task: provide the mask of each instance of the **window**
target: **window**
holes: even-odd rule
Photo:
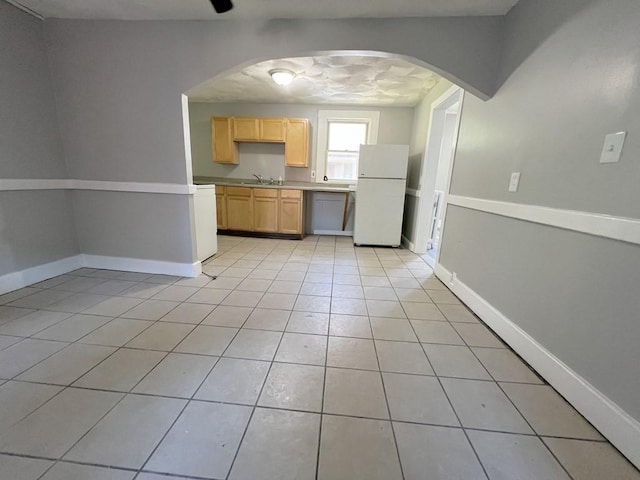
[[[357,168],[358,164],[359,148],[361,144],[366,144],[368,123],[344,122],[329,121],[328,128],[328,139],[326,173],[328,178],[339,180],[355,181],[357,177]]]
[[[319,118],[317,164],[316,181],[322,182],[325,175],[330,182],[356,183],[357,179],[359,151],[360,144],[377,143],[377,136],[379,112],[373,111],[350,112],[346,111],[319,111]]]

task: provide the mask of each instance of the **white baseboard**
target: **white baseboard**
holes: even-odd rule
[[[331,230],[313,230],[312,233],[314,235],[324,235],[343,236],[353,236],[353,231]]]
[[[196,277],[202,272],[201,262],[187,263],[168,262],[152,260],[80,254],[48,263],[0,276],[0,295],[64,274],[83,267],[128,271],[155,274],[161,274],[186,277]]]
[[[414,252],[415,247],[414,243],[409,240],[403,233],[401,236],[401,241],[402,245],[404,245],[412,252]]]
[[[115,270],[119,270],[145,273],[170,275],[186,277],[194,277],[198,275],[202,272],[201,262],[199,261],[192,263],[182,263],[143,259],[120,257],[114,257],[97,255],[83,254],[83,267]]]
[[[75,255],[55,261],[0,276],[0,294],[2,294],[22,288],[74,270],[82,267],[82,255]]]
[[[435,273],[458,297],[526,361],[609,440],[615,446],[636,466],[640,468],[640,423],[560,360],[468,286],[455,277],[451,284],[452,274],[438,263]]]

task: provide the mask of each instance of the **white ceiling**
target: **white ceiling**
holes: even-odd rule
[[[244,68],[240,71],[212,79],[187,92],[190,101],[225,103],[292,103],[391,106],[414,106],[441,80],[440,76],[429,70],[399,58],[367,56],[348,56],[342,55],[287,58],[265,61]],[[292,83],[285,87],[276,85],[271,79],[268,72],[276,68],[286,68],[297,74]]]
[[[43,17],[99,19],[144,20],[159,20],[192,19],[205,20],[235,18],[239,19],[310,18],[372,18],[450,16],[505,15],[519,0],[308,0],[233,0],[234,10],[218,16],[213,10],[209,0],[8,0],[12,3],[21,5]]]

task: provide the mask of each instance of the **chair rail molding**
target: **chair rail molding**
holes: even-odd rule
[[[484,199],[455,195],[447,195],[447,205],[451,205],[545,225],[625,242],[640,245],[640,219],[613,216],[602,214],[540,206]]]
[[[56,190],[77,190],[110,191],[141,193],[172,194],[179,195],[191,195],[195,194],[196,186],[192,184],[159,183],[143,182],[128,182],[74,179],[0,179],[0,191]]]

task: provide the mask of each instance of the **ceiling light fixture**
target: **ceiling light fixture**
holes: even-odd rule
[[[233,7],[231,0],[210,0],[213,7],[218,14],[223,13],[230,11]]]
[[[274,69],[269,71],[269,74],[274,82],[278,85],[282,86],[286,86],[290,84],[295,77],[295,73],[289,70],[285,69]]]

